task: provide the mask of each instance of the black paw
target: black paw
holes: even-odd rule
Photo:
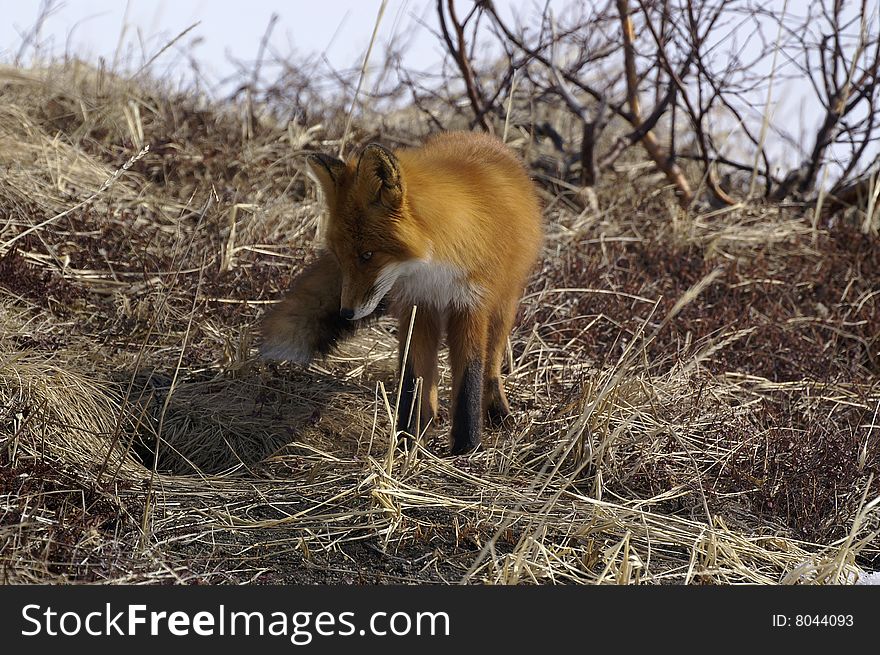
[[[481,442],[478,438],[476,441],[466,441],[454,443],[449,454],[451,456],[456,456],[469,454],[475,451],[481,447]]]
[[[500,405],[495,405],[487,408],[486,418],[489,425],[493,427],[499,427],[513,423],[513,416],[508,407]]]
[[[414,449],[417,441],[414,437],[407,433],[399,433],[396,442],[396,450],[400,452]]]

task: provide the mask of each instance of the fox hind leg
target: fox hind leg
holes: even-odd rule
[[[502,303],[494,311],[489,325],[488,332],[485,374],[483,380],[483,410],[491,425],[501,425],[511,414],[508,402],[504,391],[501,370],[507,347],[507,340],[515,318],[518,304],[518,297],[515,301]]]

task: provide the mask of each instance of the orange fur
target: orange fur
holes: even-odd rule
[[[301,361],[326,350],[323,336],[331,332],[334,342],[343,332],[328,330],[327,325],[338,326],[338,317],[329,317],[326,306],[338,307],[341,317],[358,321],[368,316],[384,298],[398,316],[402,354],[413,304],[418,307],[408,360],[400,363],[404,386],[399,427],[412,434],[437,416],[437,355],[442,335],[446,331],[453,374],[452,453],[463,453],[479,446],[483,414],[500,421],[510,414],[501,381],[501,364],[521,293],[540,250],[542,235],[540,209],[535,189],[519,159],[501,141],[484,134],[456,132],[433,136],[423,147],[392,152],[370,143],[358,158],[345,162],[323,155],[311,155],[309,162],[323,189],[329,210],[324,267],[339,266],[337,270],[296,283],[280,307],[267,315],[262,328],[269,355],[295,351]],[[325,290],[329,298],[310,322],[310,309],[322,279],[332,280]],[[416,377],[424,380],[421,404],[410,412]]]

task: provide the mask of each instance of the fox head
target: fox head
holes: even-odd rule
[[[360,319],[372,313],[410,263],[427,257],[426,247],[414,233],[406,198],[406,184],[398,157],[378,144],[368,144],[358,159],[346,162],[327,155],[317,154],[309,156],[308,161],[324,192],[329,212],[325,244],[337,261],[342,273],[340,316],[350,320]]]

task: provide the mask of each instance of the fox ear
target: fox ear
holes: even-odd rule
[[[337,182],[346,169],[346,164],[341,160],[328,155],[318,153],[309,155],[307,159],[308,164],[320,183],[325,195],[328,200],[335,197]]]
[[[389,209],[397,209],[402,202],[404,194],[404,185],[398,160],[396,156],[389,150],[378,144],[372,143],[365,147],[360,157],[357,168],[357,183],[373,201],[379,202]]]

